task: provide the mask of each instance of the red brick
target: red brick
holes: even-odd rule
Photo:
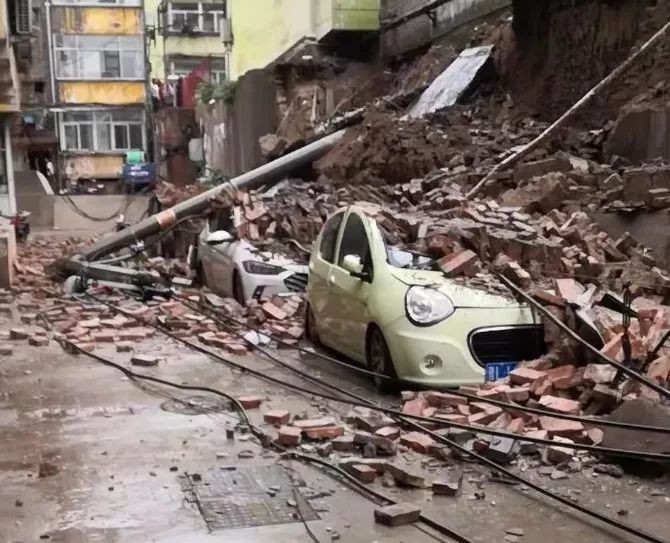
[[[424,398],[420,397],[416,399],[406,402],[403,406],[403,413],[406,414],[416,416],[422,416],[423,412],[428,406],[427,402]]]
[[[553,391],[553,385],[549,379],[544,379],[535,382],[530,389],[533,394],[537,396],[541,396],[549,394]]]
[[[612,338],[601,350],[600,352],[613,359],[617,361],[620,357],[622,352],[622,342],[623,334],[619,333]]]
[[[494,414],[485,412],[481,412],[468,416],[468,423],[471,424],[487,425],[488,424],[497,418],[499,414]]]
[[[317,427],[312,427],[308,429],[304,429],[303,431],[308,438],[313,440],[317,440],[332,439],[342,436],[344,434],[344,430],[343,426],[339,425],[327,425],[329,426]]]
[[[9,332],[9,339],[14,340],[23,340],[28,339],[29,335],[30,335],[28,331],[24,329],[18,328],[11,328]]]
[[[485,389],[481,389],[475,394],[479,397],[490,399],[502,400],[505,398],[504,391],[505,389],[502,387],[494,387],[496,388]]]
[[[435,416],[436,419],[441,419],[447,422],[451,422],[455,423],[464,424],[468,423],[468,415],[457,413],[437,413]]]
[[[287,447],[294,447],[300,444],[302,431],[298,428],[291,426],[281,426],[279,430],[278,436],[277,440],[280,445]]]
[[[271,318],[278,320],[285,320],[288,316],[285,311],[284,311],[271,302],[267,302],[262,305],[262,309],[266,315],[267,315]]]
[[[586,437],[589,442],[594,445],[598,445],[603,442],[604,435],[604,431],[599,428],[591,428],[586,431]]]
[[[577,415],[580,411],[580,405],[578,401],[547,395],[540,397],[539,404],[548,410],[561,413]]]
[[[354,448],[354,435],[342,435],[331,440],[334,450],[344,452],[351,452]]]
[[[38,347],[41,347],[48,346],[50,340],[46,337],[40,336],[31,336],[28,341],[30,345]]]
[[[647,371],[647,375],[651,380],[660,384],[665,384],[670,378],[670,356],[662,356],[651,363]]]
[[[543,416],[538,418],[541,429],[546,430],[549,436],[574,437],[580,436],[584,429],[583,425],[579,422],[554,418],[554,417]]]
[[[86,352],[92,352],[94,351],[96,347],[95,343],[87,342],[75,342],[75,345],[80,349]]]
[[[353,464],[349,469],[350,473],[359,480],[365,483],[370,483],[374,482],[377,475],[377,470],[367,465],[361,464]]]
[[[515,418],[506,426],[506,431],[513,433],[519,434],[523,431],[525,424],[524,420],[521,418]]]
[[[466,250],[457,254],[453,254],[442,258],[438,261],[438,265],[447,277],[453,277],[463,273],[467,273],[475,269],[478,262],[478,258],[477,254],[470,250]]]
[[[430,406],[440,408],[460,405],[468,403],[468,399],[463,397],[441,392],[430,391],[425,393],[425,398]]]
[[[510,382],[515,385],[523,385],[536,383],[546,377],[546,373],[542,371],[539,371],[525,367],[517,367],[509,373]]]
[[[429,448],[435,441],[428,435],[418,432],[410,432],[400,437],[400,443],[420,453],[425,454],[427,453]]]
[[[289,422],[290,418],[290,412],[285,410],[272,410],[264,413],[264,419],[265,423],[270,424],[277,426],[285,425]]]
[[[336,419],[332,417],[323,417],[316,419],[299,419],[294,421],[293,425],[304,430],[312,428],[322,427],[327,426],[332,426],[336,424]]]
[[[574,365],[563,365],[546,371],[547,376],[552,383],[555,389],[563,389],[568,388],[570,382],[575,373],[576,369]]]
[[[389,439],[394,440],[398,439],[400,436],[400,429],[396,427],[391,426],[387,426],[380,429],[373,433],[379,436]]]
[[[508,388],[505,392],[505,398],[508,402],[523,403],[529,399],[530,395],[530,387],[514,387],[512,388]]]
[[[248,396],[243,396],[238,398],[238,400],[242,406],[246,409],[255,409],[259,407],[265,398],[263,396],[253,395]]]

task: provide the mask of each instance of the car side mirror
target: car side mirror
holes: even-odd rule
[[[364,267],[359,256],[355,255],[347,255],[343,258],[342,265],[343,269],[348,272],[351,276],[366,282],[370,282],[370,275],[364,271]]]
[[[219,245],[223,243],[234,241],[234,237],[228,232],[224,230],[219,230],[209,234],[206,240],[206,244],[212,246]]]

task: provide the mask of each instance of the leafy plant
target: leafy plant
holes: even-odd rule
[[[225,81],[221,83],[212,83],[204,82],[199,85],[196,91],[196,96],[199,101],[204,104],[208,104],[212,99],[216,102],[220,101],[227,104],[231,104],[234,102],[237,85],[237,81]]]

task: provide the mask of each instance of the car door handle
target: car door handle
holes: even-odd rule
[[[328,281],[329,285],[334,286],[336,281],[336,279],[334,275],[330,275],[328,278]]]

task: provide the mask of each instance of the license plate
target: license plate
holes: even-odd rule
[[[486,365],[486,381],[495,381],[507,377],[510,372],[517,366],[517,362],[500,362],[498,363],[490,363]]]

